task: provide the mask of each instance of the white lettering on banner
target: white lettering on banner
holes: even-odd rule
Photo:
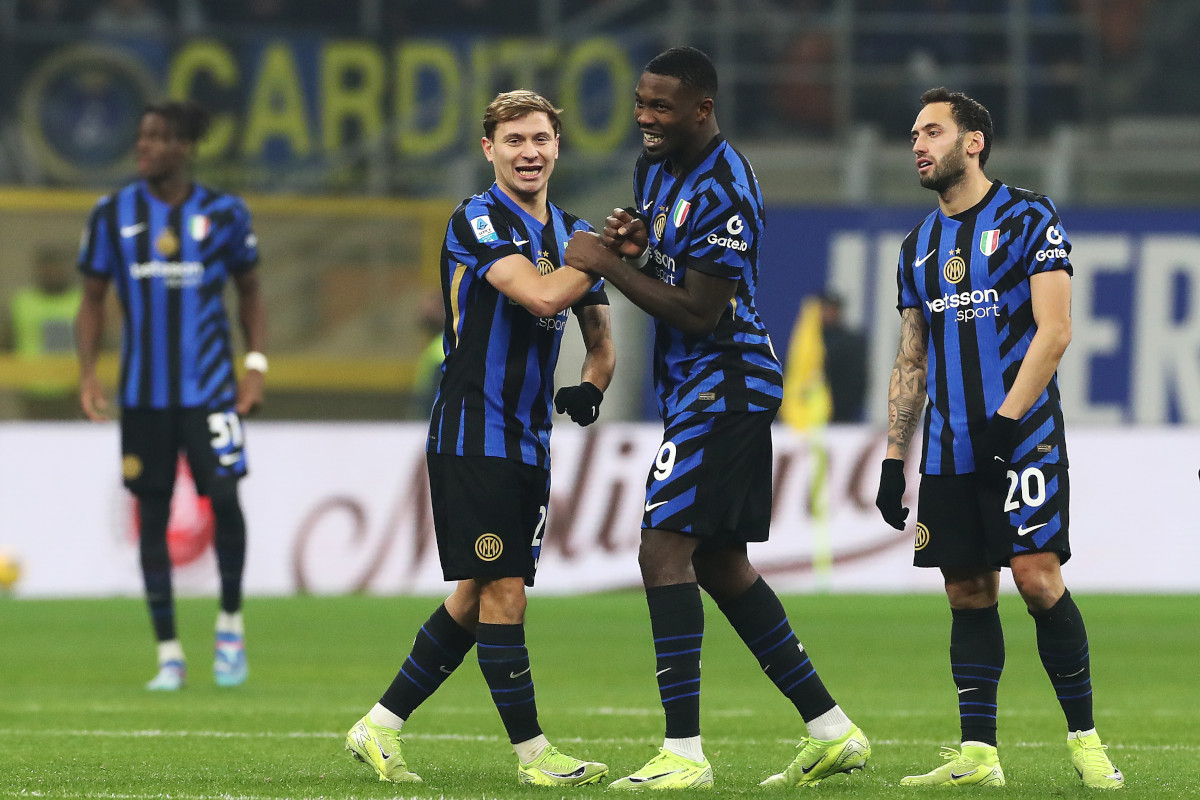
[[[1121,275],[1130,273],[1133,247],[1129,236],[1124,234],[1087,234],[1079,237],[1073,249],[1075,263],[1087,266],[1078,271],[1071,281],[1072,300],[1071,304],[1072,332],[1071,341],[1058,369],[1060,394],[1070,427],[1098,424],[1118,424],[1127,418],[1123,404],[1089,398],[1089,376],[1095,358],[1110,358],[1118,354],[1122,338],[1122,323],[1110,316],[1096,314],[1097,281],[1104,275]]]
[[[245,591],[250,596],[361,591],[443,596],[446,590],[437,557],[423,470],[426,428],[419,424],[342,423],[324,424],[251,421],[248,437],[254,469],[241,492],[249,530]],[[17,597],[142,595],[136,542],[130,536],[129,495],[122,487],[115,428],[79,422],[54,425],[0,423],[0,452],[27,454],[20,459],[0,460],[0,501],[7,522],[0,530],[0,548],[14,553],[25,566]],[[1102,430],[1084,427],[1071,434],[1072,529],[1082,536],[1069,568],[1072,590],[1200,592],[1200,575],[1188,558],[1162,559],[1161,552],[1189,552],[1194,546],[1195,453],[1200,451],[1200,428],[1139,427]],[[873,503],[884,439],[883,429],[834,425],[823,435],[828,455],[829,511],[824,525],[813,520],[807,508],[813,463],[808,440],[776,425],[773,521],[771,541],[750,546],[751,560],[779,592],[810,591],[821,586],[812,557],[826,545],[834,558],[827,586],[834,591],[943,592],[937,571],[911,567],[912,532],[895,532],[883,523]],[[554,435],[554,491],[535,592],[548,595],[639,586],[637,555],[646,476],[662,440],[660,424],[606,424],[580,429],[563,425]],[[175,570],[181,594],[216,595],[217,568],[210,547],[193,563]],[[1127,548],[1128,531],[1142,527],[1147,506],[1156,512],[1155,548]],[[1145,470],[1117,470],[1111,466],[1153,452]],[[915,455],[911,460],[906,505],[913,506],[918,485]],[[55,536],[28,536],[32,530],[54,530]],[[1119,503],[1111,498],[1131,496],[1143,502]],[[338,469],[321,468],[336,459]]]
[[[1133,418],[1140,423],[1157,423],[1169,419],[1169,404],[1174,400],[1185,423],[1200,422],[1200,236],[1157,234],[1144,237],[1137,283],[1135,309],[1136,327],[1133,363]],[[1176,287],[1181,277],[1188,296],[1179,299]],[[1188,315],[1181,319],[1174,319],[1174,310],[1179,303]]]
[[[1063,360],[1060,384],[1067,423],[1095,424],[1132,420],[1142,423],[1200,422],[1200,235],[1156,233],[1137,236],[1124,233],[1080,233],[1074,238],[1073,317],[1072,343]],[[892,369],[899,327],[896,311],[896,261],[903,234],[888,232],[839,231],[830,238],[829,271],[832,288],[844,287],[836,276],[859,274],[873,250],[876,279],[865,292],[866,281],[843,292],[852,299],[864,293],[868,307],[863,321],[871,336],[867,408],[868,419],[880,425],[886,425],[888,376]],[[1134,290],[1133,299],[1111,297],[1112,289],[1097,281],[1101,273],[1129,273]],[[975,316],[958,294],[928,301],[931,312],[943,312],[958,305],[955,317],[961,322]],[[1128,351],[1128,371],[1113,374],[1113,359]],[[1125,402],[1113,402],[1111,387],[1116,385]],[[1178,282],[1186,285],[1187,298],[1179,298]],[[1109,292],[1106,303],[1097,303],[1103,290]],[[1096,307],[1111,309],[1104,315],[1095,314]]]

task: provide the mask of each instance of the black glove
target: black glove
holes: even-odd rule
[[[1018,443],[1019,429],[1019,421],[995,413],[976,444],[975,455],[976,472],[987,483],[1002,486],[1007,479],[1007,472],[1013,459],[1014,451]]]
[[[904,471],[904,463],[901,459],[887,458],[883,461],[879,487],[876,499],[876,505],[886,522],[897,530],[904,530],[906,518],[909,514],[909,509],[901,506],[906,486]]]
[[[603,398],[603,392],[595,385],[586,381],[577,386],[564,387],[559,389],[554,398],[555,410],[560,414],[565,413],[576,423],[583,427],[589,425],[597,420],[599,413],[599,407]]]

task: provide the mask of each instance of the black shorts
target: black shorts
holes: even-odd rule
[[[522,577],[527,586],[533,585],[548,513],[550,490],[550,471],[505,458],[463,456],[428,453],[427,459],[434,524],[443,576],[448,581],[513,577]]]
[[[1004,487],[982,486],[975,474],[953,476],[923,475],[920,483],[914,565],[920,567],[970,567],[986,565],[997,569],[1008,565],[1014,556],[1031,553],[1056,552],[1063,564],[1070,558],[1069,531],[1069,481],[1067,468],[1057,464],[1023,464],[1010,471]]]
[[[244,430],[237,412],[231,407],[226,409],[189,408],[149,409],[126,408],[121,413],[122,472],[125,486],[135,494],[171,493],[174,485],[180,451],[185,452],[198,494],[207,495],[214,480],[225,478],[236,480],[247,474]]]
[[[776,411],[693,414],[666,427],[662,446],[648,475],[642,527],[681,533],[713,542],[759,542],[768,540],[772,506],[773,457],[771,427]]]

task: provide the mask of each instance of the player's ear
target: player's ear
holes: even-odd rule
[[[983,132],[979,131],[972,131],[969,135],[966,152],[971,155],[977,155],[982,152],[985,144],[985,138]]]
[[[493,142],[487,137],[485,136],[481,138],[481,146],[486,158],[489,162],[493,162]]]
[[[705,97],[701,99],[696,108],[696,120],[699,124],[705,122],[713,114],[714,103],[712,97]]]

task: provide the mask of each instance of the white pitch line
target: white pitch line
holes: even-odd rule
[[[183,738],[252,739],[321,739],[340,740],[345,734],[335,732],[309,731],[261,731],[257,732],[200,730],[87,730],[67,729],[59,730],[0,728],[0,737],[68,736],[83,736],[99,738]],[[505,736],[476,734],[428,734],[406,731],[405,740],[501,743],[508,741]],[[1176,752],[1186,753],[1200,752],[1200,744],[1145,745],[1131,743],[1110,745],[1110,749],[1117,751]],[[613,737],[555,737],[559,741],[584,744],[635,746],[639,744],[653,744],[649,738]],[[713,736],[708,738],[713,745],[764,746],[795,743],[796,739],[784,738],[754,738]],[[946,740],[926,739],[873,739],[872,744],[887,746],[938,746],[952,744]],[[1029,748],[1062,747],[1060,741],[1018,741],[1004,743],[1005,747]]]
[[[51,798],[65,800],[280,800],[278,795],[250,795],[225,793],[200,795],[176,793],[141,794],[127,793],[111,793],[19,791],[0,790],[0,797],[27,798]],[[362,796],[357,794],[338,795],[323,794],[315,796],[301,796],[289,795],[289,800],[359,800]],[[418,800],[418,796],[408,797],[396,794],[390,800]],[[452,796],[441,794],[441,800],[458,800]],[[475,796],[462,800],[479,800]]]

